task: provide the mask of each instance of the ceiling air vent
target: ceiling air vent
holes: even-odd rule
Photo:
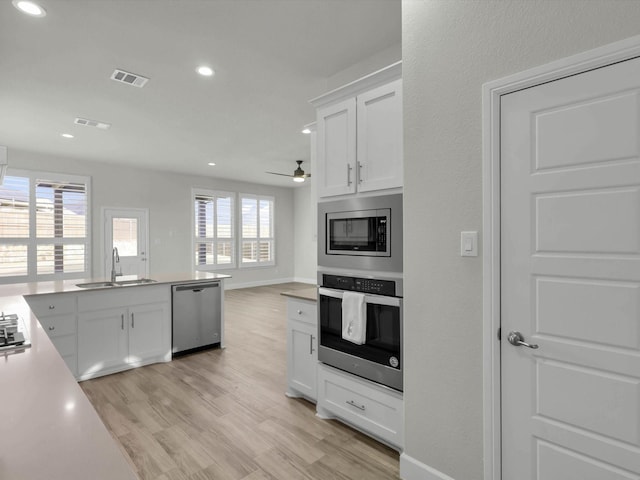
[[[115,69],[110,78],[115,81],[126,84],[134,86],[141,88],[147,83],[149,79],[145,77],[118,69]]]
[[[80,125],[99,128],[105,130],[109,129],[111,126],[111,124],[106,123],[93,120],[79,117],[78,117],[74,119],[74,123],[78,125]]]

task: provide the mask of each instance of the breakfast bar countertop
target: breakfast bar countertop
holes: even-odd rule
[[[0,394],[0,406],[4,412],[0,438],[0,479],[21,480],[50,479],[81,480],[134,480],[138,478],[133,468],[118,447],[88,399],[23,297],[29,295],[91,292],[99,289],[80,289],[76,284],[92,280],[80,279],[3,285],[0,294],[0,310],[6,314],[15,313],[21,317],[29,334],[31,347],[8,352],[0,352],[0,377],[3,381],[3,388]],[[159,275],[151,277],[157,282],[144,285],[173,284],[229,278],[227,274],[191,274]],[[111,288],[146,288],[141,285],[137,286]]]
[[[132,467],[125,458],[40,324],[21,295],[6,296],[1,295],[0,304],[4,313],[16,313],[22,318],[29,333],[31,347],[21,350],[0,353],[0,377],[5,385],[0,394],[0,405],[4,412],[0,438],[0,478],[15,480],[51,479],[133,480],[138,478]]]

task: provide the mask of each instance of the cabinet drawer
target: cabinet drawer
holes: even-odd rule
[[[155,285],[149,286],[146,285],[142,286],[114,287],[113,289],[82,293],[78,295],[78,312],[87,312],[120,307],[127,307],[132,305],[156,303],[157,302],[167,302],[170,298],[170,287],[167,285]]]
[[[318,406],[358,428],[373,435],[386,443],[402,448],[403,436],[403,397],[401,393],[386,388],[373,383],[320,364],[318,371],[319,379]]]
[[[315,302],[311,302],[288,299],[288,318],[313,325],[317,325],[317,307]]]
[[[49,294],[47,295],[39,295],[26,297],[27,302],[32,310],[40,321],[44,317],[54,315],[71,314],[75,313],[76,303],[76,295],[58,294]]]
[[[45,331],[50,338],[54,338],[63,335],[75,334],[77,330],[75,314],[70,314],[68,315],[45,316],[39,317],[39,321]]]

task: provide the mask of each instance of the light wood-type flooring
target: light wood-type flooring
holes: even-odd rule
[[[315,418],[315,405],[304,400],[287,398],[284,393],[286,389],[286,299],[280,292],[309,286],[292,283],[263,287],[225,291],[226,348],[206,351],[178,358],[169,363],[152,365],[80,383],[99,414],[142,480],[351,480],[380,480],[399,479],[399,453],[336,421]]]

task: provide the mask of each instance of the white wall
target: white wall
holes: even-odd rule
[[[317,201],[313,198],[312,185],[308,184],[303,187],[294,189],[294,221],[295,225],[294,238],[295,247],[294,254],[294,276],[296,281],[314,284],[316,284],[317,262],[317,249],[316,230],[314,223],[316,217]]]
[[[482,258],[460,258],[459,237],[462,230],[481,230],[481,86],[485,82],[640,33],[640,2],[635,0],[547,1],[527,1],[403,0],[403,59],[405,162],[405,219],[420,219],[405,222],[405,407],[406,455],[456,480],[480,480],[483,476],[482,371]],[[424,474],[421,478],[443,478]]]
[[[192,210],[191,187],[201,187],[234,192],[270,195],[275,197],[276,266],[227,270],[220,272],[230,274],[233,278],[226,281],[227,287],[235,287],[291,281],[294,275],[293,253],[294,249],[293,189],[246,183],[209,177],[195,176],[139,169],[90,161],[77,161],[10,149],[10,168],[88,175],[92,177],[92,227],[93,277],[105,277],[102,257],[102,225],[100,216],[102,207],[149,208],[150,252],[150,275],[191,271]]]

